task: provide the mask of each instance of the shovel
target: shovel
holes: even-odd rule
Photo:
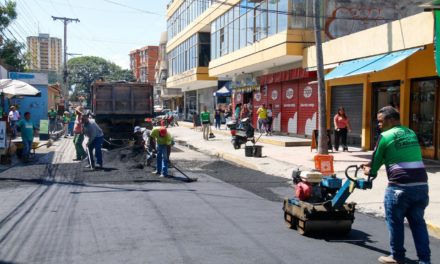
[[[187,182],[194,182],[198,180],[198,178],[194,178],[190,177],[180,169],[179,168],[174,165],[176,164],[169,162],[171,161],[168,161],[171,168],[172,167],[174,168],[183,175],[187,180]]]

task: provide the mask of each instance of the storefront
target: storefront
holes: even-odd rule
[[[184,117],[185,120],[192,121],[193,115],[195,115],[197,112],[198,111],[197,106],[197,91],[189,91],[184,93],[185,108]]]
[[[440,144],[440,101],[438,97],[439,93],[439,78],[427,78],[425,79],[418,79],[412,80],[410,98],[411,96],[410,113],[410,128],[414,130],[417,133],[424,157],[432,159],[440,159],[440,150],[439,152]]]
[[[260,76],[260,83],[262,92],[254,95],[254,123],[257,119],[256,110],[264,103],[268,106],[272,103],[273,117],[273,131],[289,134],[300,135],[311,135],[313,130],[317,128],[318,105],[318,101],[317,85],[313,83],[316,79],[316,73],[297,68],[291,70]]]
[[[361,147],[362,124],[363,98],[363,84],[353,84],[351,85],[344,85],[331,87],[331,117],[329,127],[334,130],[334,125],[333,118],[337,113],[340,106],[344,107],[346,113],[349,119],[350,124],[352,131],[348,133],[347,138],[347,143],[352,146]],[[376,120],[375,116],[372,120]]]

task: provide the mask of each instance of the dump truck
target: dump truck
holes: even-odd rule
[[[143,126],[146,118],[153,117],[153,86],[148,83],[136,83],[119,81],[121,82],[96,82],[92,84],[91,94],[92,98],[92,112],[96,121],[103,131],[106,139],[118,139],[123,140],[132,137],[134,126]]]

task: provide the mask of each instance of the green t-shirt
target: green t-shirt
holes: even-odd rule
[[[209,123],[210,121],[210,112],[208,111],[204,112],[203,111],[200,115],[201,122],[204,123]]]
[[[27,121],[26,119],[23,119],[19,121],[18,126],[19,127],[21,132],[21,136],[23,140],[32,141],[33,141],[34,131],[35,126],[33,122],[31,120]]]
[[[63,123],[67,123],[71,120],[70,119],[67,115],[63,115]]]
[[[76,118],[76,114],[75,113],[71,113],[70,118],[70,122],[75,122]]]
[[[373,155],[370,174],[375,176],[382,165],[385,164],[388,178],[390,182],[402,184],[414,183],[427,181],[427,174],[423,162],[420,147],[416,133],[410,129],[403,126],[396,126],[381,133],[380,137]]]
[[[57,115],[57,112],[56,111],[52,111],[52,110],[48,112],[49,119],[55,119]]]
[[[173,140],[172,137],[168,131],[165,137],[160,137],[159,133],[160,127],[156,127],[152,129],[150,136],[155,139],[157,144],[160,145],[171,145]]]

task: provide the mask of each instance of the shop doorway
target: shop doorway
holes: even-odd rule
[[[371,115],[371,141],[370,149],[374,149],[377,141],[380,134],[380,130],[378,129],[377,122],[377,113],[381,108],[389,105],[394,107],[399,110],[400,108],[400,81],[392,81],[388,82],[373,83],[372,89],[373,88],[372,108]]]
[[[439,86],[439,79],[435,78],[436,79],[425,79],[413,80],[411,84],[411,95],[410,118],[410,128],[414,130],[418,136],[419,142],[422,150],[422,154],[424,158],[440,160],[440,134],[439,136],[440,128],[440,113]]]

